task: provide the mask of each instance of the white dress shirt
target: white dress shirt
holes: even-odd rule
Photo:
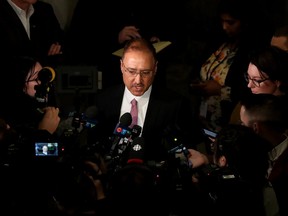
[[[130,114],[131,106],[131,100],[136,99],[138,103],[138,123],[137,125],[141,126],[143,128],[144,123],[148,105],[149,101],[150,93],[151,95],[152,86],[150,86],[150,88],[141,96],[135,96],[129,91],[127,87],[125,87],[125,89],[121,107],[121,110],[119,120],[124,113],[129,112]]]

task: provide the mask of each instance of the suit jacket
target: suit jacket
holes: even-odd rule
[[[158,161],[167,159],[167,152],[180,144],[184,144],[187,147],[191,147],[195,145],[199,142],[200,132],[199,125],[196,119],[193,119],[192,112],[190,108],[190,101],[182,96],[170,90],[153,86],[149,100],[149,102],[143,128],[142,129],[142,136],[145,141],[145,159],[148,160]],[[119,121],[120,111],[125,88],[123,84],[109,88],[97,96],[97,106],[99,110],[99,121],[101,133],[98,134],[104,138],[112,135],[115,127]],[[174,142],[174,137],[178,138],[178,142]]]
[[[288,149],[286,149],[279,157],[275,162],[275,163],[271,172],[269,176],[269,180],[272,184],[273,187],[275,191],[279,206],[280,214],[281,215],[287,215],[288,213],[287,201],[288,191]]]
[[[7,1],[8,0],[0,0],[0,31],[1,37],[0,42],[1,50],[6,56],[17,55],[21,55],[34,56],[40,59],[43,63],[50,64],[54,63],[55,57],[50,57],[48,58],[47,54],[51,44],[57,42],[62,43],[64,38],[64,33],[60,26],[56,16],[51,5],[43,2],[39,1],[33,5],[34,9],[34,13],[30,19],[30,40],[21,21],[13,9]]]

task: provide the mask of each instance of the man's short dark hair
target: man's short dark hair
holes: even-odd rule
[[[274,130],[278,130],[283,131],[287,128],[286,123],[287,125],[287,101],[286,103],[287,97],[285,96],[276,96],[272,94],[251,94],[241,100],[241,105],[245,107],[245,112],[249,117],[251,121],[255,121],[260,122],[270,128]]]

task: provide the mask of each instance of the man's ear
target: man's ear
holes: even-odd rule
[[[220,157],[218,162],[220,167],[224,167],[227,166],[227,161],[225,156],[222,156]]]
[[[253,122],[253,123],[252,127],[255,133],[258,134],[260,133],[260,126],[258,122]]]
[[[124,60],[120,59],[120,69],[123,75],[123,61]]]
[[[157,73],[158,67],[158,61],[156,61],[155,64],[155,75]]]

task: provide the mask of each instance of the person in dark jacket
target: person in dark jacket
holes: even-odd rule
[[[53,7],[49,4],[41,1],[35,0],[0,0],[0,30],[1,38],[0,42],[2,49],[1,49],[5,56],[11,56],[24,55],[36,57],[45,65],[55,66],[62,62],[62,47],[64,40],[64,32],[61,27],[53,10]]]

